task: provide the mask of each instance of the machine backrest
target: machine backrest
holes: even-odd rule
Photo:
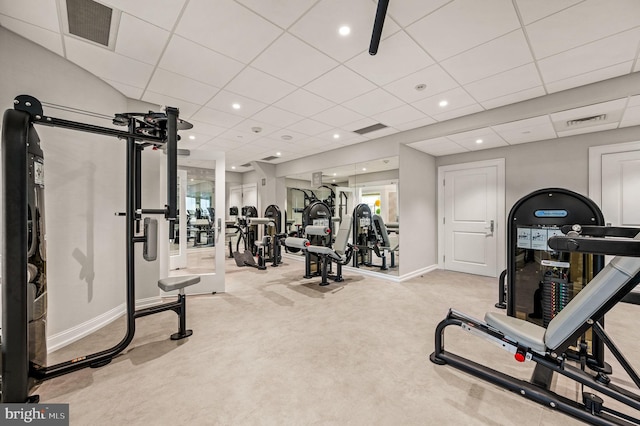
[[[547,347],[553,350],[559,347],[575,334],[583,325],[611,299],[627,285],[640,271],[640,257],[625,257],[617,256],[592,279],[550,322],[547,328],[544,339]],[[633,239],[640,240],[640,233]]]
[[[158,227],[158,224],[156,219],[146,217],[144,220],[144,232],[145,240],[143,246],[143,258],[147,261],[155,261],[157,258]]]
[[[345,254],[347,247],[348,240],[351,233],[352,221],[351,215],[347,214],[343,215],[339,230],[336,236],[336,239],[334,245],[334,249],[338,254],[343,255]]]
[[[372,218],[374,226],[373,226],[375,234],[377,239],[382,241],[384,247],[390,247],[391,244],[389,238],[388,232],[383,220],[380,215],[374,214]]]

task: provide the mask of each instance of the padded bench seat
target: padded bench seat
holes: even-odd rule
[[[196,284],[200,282],[200,276],[179,276],[175,277],[169,277],[158,280],[158,285],[163,291],[168,292],[176,290],[180,290],[186,287]]]
[[[546,352],[546,346],[544,340],[546,329],[537,325],[520,319],[492,312],[487,312],[484,319],[487,324],[503,333],[504,335],[517,342],[520,346],[527,347],[536,352],[543,354]]]

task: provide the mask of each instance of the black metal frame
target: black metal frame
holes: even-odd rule
[[[167,310],[174,310],[180,317],[179,333],[185,331],[184,306],[184,295],[179,295],[178,300],[137,311],[135,307],[135,243],[146,242],[145,237],[136,236],[142,213],[163,214],[170,224],[170,238],[174,235],[174,224],[177,214],[177,127],[188,128],[192,125],[178,119],[179,110],[171,107],[166,108],[166,128],[147,122],[142,122],[138,117],[146,114],[118,114],[113,124],[129,124],[125,131],[45,116],[40,101],[28,95],[19,95],[14,102],[14,110],[5,111],[2,139],[3,207],[3,251],[4,255],[2,297],[2,403],[23,403],[29,399],[29,379],[45,380],[72,372],[87,367],[97,367],[107,364],[130,344],[134,336],[136,318]],[[126,140],[127,149],[126,162],[126,263],[127,267],[126,282],[127,289],[126,300],[127,332],[121,341],[111,348],[50,366],[40,366],[30,363],[28,346],[26,272],[27,266],[26,250],[27,235],[27,150],[30,138],[38,137],[32,124],[37,124],[115,137]],[[167,204],[164,209],[141,209],[141,154],[143,149],[150,146],[167,148]],[[139,130],[153,130],[147,133]]]
[[[640,419],[602,406],[600,398],[590,393],[583,393],[583,403],[574,401],[556,394],[546,387],[553,373],[557,373],[610,397],[633,409],[640,411],[640,395],[614,385],[604,373],[590,374],[583,370],[587,359],[582,359],[582,369],[568,364],[565,352],[574,341],[590,327],[620,364],[636,386],[640,389],[640,378],[633,368],[603,329],[599,321],[602,317],[640,283],[640,273],[638,273],[613,297],[591,315],[587,321],[555,351],[548,351],[543,355],[521,346],[487,324],[450,309],[446,318],[438,324],[435,333],[435,350],[430,356],[430,360],[439,365],[447,364],[546,406],[560,411],[594,425],[640,425]],[[455,354],[446,351],[444,347],[444,329],[452,324],[472,333],[493,341],[511,352],[519,352],[521,356],[537,364],[530,381],[523,381]],[[607,240],[599,239],[595,253],[604,254],[616,254],[619,240]],[[551,238],[549,242],[550,247],[565,245],[574,237],[557,236]],[[631,256],[640,257],[640,251],[635,251]],[[616,232],[626,232],[628,236],[634,231],[612,231]],[[540,383],[540,377],[546,378]],[[583,247],[578,251],[583,252]]]

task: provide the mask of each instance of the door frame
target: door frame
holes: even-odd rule
[[[640,151],[640,141],[624,143],[589,147],[588,154],[588,173],[589,177],[588,188],[588,196],[602,209],[602,155],[633,151]]]
[[[495,159],[462,163],[438,167],[437,195],[438,219],[438,254],[437,256],[439,269],[446,269],[443,258],[445,253],[445,244],[444,225],[443,221],[445,208],[444,176],[446,172],[496,166],[497,170],[496,182],[497,186],[496,200],[497,200],[495,229],[496,237],[496,277],[506,268],[506,222],[505,199],[505,158]]]

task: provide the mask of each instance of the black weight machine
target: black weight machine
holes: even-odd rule
[[[140,310],[135,310],[135,243],[144,243],[145,260],[154,260],[157,242],[153,237],[158,224],[155,219],[145,218],[144,232],[140,235],[142,214],[163,215],[169,222],[170,239],[175,237],[174,227],[177,214],[177,130],[192,128],[192,125],[180,119],[178,109],[167,107],[166,113],[130,113],[116,114],[112,124],[128,127],[126,131],[45,116],[41,102],[32,96],[20,95],[14,99],[14,109],[5,110],[2,129],[3,217],[3,252],[5,257],[2,267],[2,403],[38,402],[37,395],[29,397],[30,387],[36,383],[88,367],[99,367],[107,364],[130,344],[135,334],[135,319],[171,309],[179,315],[179,331],[172,336],[172,340],[190,336],[191,331],[186,329],[186,306],[183,288],[198,282],[200,277],[177,277],[161,280],[158,284],[164,291],[181,290],[177,300]],[[42,309],[46,295],[46,256],[44,234],[44,205],[42,195],[44,184],[44,161],[39,138],[34,125],[42,125],[115,137],[126,141],[126,211],[117,215],[126,217],[126,308],[127,330],[122,340],[111,348],[50,366],[43,366],[42,358],[46,358],[46,341]],[[167,156],[167,205],[160,209],[142,209],[141,185],[142,151],[147,148],[165,148]]]
[[[361,266],[373,267],[377,267],[383,270],[387,270],[386,257],[386,251],[391,249],[386,229],[384,229],[386,238],[386,242],[382,234],[384,225],[376,224],[379,228],[379,234],[374,228],[374,223],[370,208],[367,204],[361,203],[356,206],[353,211],[352,242],[355,252],[352,258],[352,266],[358,268]],[[373,264],[373,253],[382,260],[382,264]],[[394,251],[391,251],[392,257],[391,267],[395,267],[395,256]]]
[[[261,241],[256,242],[258,249],[258,264],[266,268],[266,263],[271,262],[271,266],[276,267],[282,262],[282,255],[281,253],[283,242],[287,235],[283,228],[283,215],[280,209],[277,205],[271,204],[265,210],[264,216],[261,221],[264,227],[263,237]],[[284,215],[284,223],[286,223],[286,212]],[[254,219],[251,221],[257,223]]]
[[[550,249],[558,252],[575,254],[616,255],[614,259],[607,265],[550,320],[546,328],[519,318],[488,312],[482,321],[451,309],[444,320],[439,323],[435,332],[435,350],[430,356],[431,361],[440,365],[446,364],[509,390],[549,408],[560,411],[593,425],[640,425],[640,419],[640,378],[632,366],[605,331],[601,321],[605,314],[626,297],[640,282],[640,235],[638,228],[627,228],[573,225],[563,225],[560,230],[567,235],[553,235],[547,242]],[[517,362],[533,361],[535,365],[532,377],[528,382],[445,350],[444,343],[444,330],[450,326],[460,327],[464,331],[493,343],[513,354]],[[589,330],[603,342],[627,374],[629,387],[622,388],[603,371],[588,372],[588,348],[582,337]],[[576,382],[581,392],[579,401],[552,392],[551,386],[554,373]],[[570,348],[578,346],[579,356],[576,365],[571,362]],[[609,407],[597,393],[618,402],[620,406]]]

